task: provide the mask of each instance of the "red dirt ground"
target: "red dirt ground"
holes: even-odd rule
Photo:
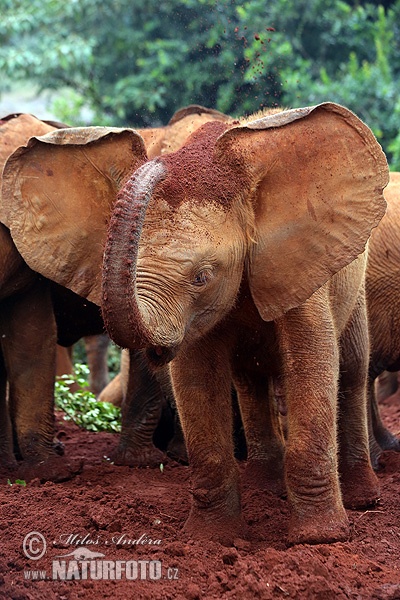
[[[350,599],[400,600],[400,454],[387,453],[382,457],[381,482],[381,502],[372,511],[349,511],[352,534],[349,542],[326,545],[288,547],[286,541],[289,509],[286,502],[258,489],[243,489],[243,510],[252,532],[252,541],[237,540],[234,548],[227,548],[213,542],[200,542],[189,539],[181,530],[188,513],[190,501],[189,467],[167,464],[163,470],[135,469],[114,466],[104,459],[116,443],[115,435],[90,433],[63,421],[61,412],[57,416],[59,429],[65,432],[63,438],[68,458],[84,458],[83,471],[72,480],[57,484],[34,481],[25,487],[0,481],[0,597],[15,600],[136,599],[169,600],[286,598],[331,600]],[[117,570],[117,561],[130,561],[126,568],[131,579],[127,579],[123,570],[121,579],[52,580],[52,561],[73,561],[74,557],[58,558],[82,547],[104,555],[92,560],[105,571],[109,560]],[[38,560],[29,559],[23,552],[23,540],[31,532],[41,532],[47,544],[47,552]],[[385,423],[393,431],[399,431],[400,415],[400,400],[390,397],[382,406]],[[27,551],[38,554],[42,547],[27,540]],[[32,581],[33,573],[44,572],[47,579]],[[138,561],[161,561],[161,578],[158,579],[157,562],[146,563]],[[83,564],[70,562],[70,575],[74,574],[74,566]],[[140,580],[141,569],[148,579]],[[131,543],[139,538],[146,543]]]

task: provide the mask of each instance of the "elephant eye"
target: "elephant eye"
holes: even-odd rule
[[[211,277],[211,271],[209,270],[204,269],[204,270],[199,271],[194,278],[192,282],[194,286],[203,286],[207,284]]]

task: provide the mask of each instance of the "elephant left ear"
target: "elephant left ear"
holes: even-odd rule
[[[45,122],[38,119],[32,115],[21,113],[19,114],[12,114],[0,119],[0,173],[1,173],[8,157],[20,146],[24,145],[32,136],[41,136],[55,129],[51,122]]]
[[[98,304],[101,298],[101,266],[108,223],[117,193],[126,178],[147,159],[142,138],[134,130],[102,127],[83,127],[57,130],[42,136],[31,138],[26,146],[18,148],[8,159],[4,168],[0,208],[0,220],[9,228],[16,247],[30,268]]]
[[[279,112],[228,130],[217,140],[216,153],[220,160],[228,161],[231,168],[244,168],[252,183],[255,231],[251,233],[252,242],[248,260],[248,278],[253,299],[262,318],[267,321],[277,319],[289,310],[303,303],[334,274],[351,262],[364,251],[372,229],[377,225],[385,213],[386,205],[382,192],[388,181],[389,174],[385,155],[370,129],[348,109],[332,103],[325,103],[317,106]]]

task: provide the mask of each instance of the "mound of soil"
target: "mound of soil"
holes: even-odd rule
[[[303,545],[288,547],[286,543],[289,509],[286,501],[276,498],[261,489],[243,489],[243,513],[251,528],[252,541],[236,540],[234,547],[228,548],[212,541],[202,542],[192,540],[181,531],[190,507],[190,475],[188,467],[171,463],[160,469],[135,469],[113,466],[106,458],[116,443],[116,435],[101,433],[89,433],[64,420],[60,412],[57,420],[68,458],[84,459],[82,472],[71,480],[59,483],[33,481],[25,486],[14,483],[10,486],[4,478],[0,483],[0,598],[19,600],[63,600],[111,598],[115,600],[133,598],[150,600],[247,599],[293,598],[330,600],[353,599],[400,600],[400,454],[384,453],[380,473],[381,501],[374,509],[361,512],[349,511],[352,532],[350,542],[327,545]],[[392,396],[381,405],[385,424],[394,432],[399,431],[400,401]]]

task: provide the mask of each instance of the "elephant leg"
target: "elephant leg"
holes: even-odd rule
[[[122,406],[123,397],[121,379],[121,373],[118,373],[110,382],[100,393],[97,399],[102,402],[107,402],[113,404],[118,407]]]
[[[167,365],[162,368],[157,370],[156,376],[162,391],[164,402],[166,404],[166,408],[170,410],[172,414],[172,423],[173,431],[172,436],[167,445],[167,455],[174,460],[183,463],[187,464],[188,460],[185,442],[181,424],[173,393],[169,368]],[[162,418],[160,424],[162,426]],[[165,425],[163,429],[167,429]]]
[[[60,480],[70,477],[74,468],[66,463],[53,444],[55,430],[54,425],[54,390],[56,351],[56,327],[48,285],[45,280],[39,279],[27,291],[9,298],[3,302],[0,318],[1,342],[9,385],[9,407],[12,424],[19,454],[24,461],[21,472],[24,479],[36,478]]]
[[[231,396],[231,385],[232,379],[227,348],[223,341],[224,335],[210,340],[206,338],[189,348],[183,349],[171,363],[171,375],[175,400],[183,429],[192,477],[192,504],[190,514],[184,529],[191,536],[211,539],[230,545],[235,538],[245,535],[247,529],[241,514],[238,470],[234,456],[232,403]]]
[[[99,335],[84,336],[84,344],[86,352],[89,369],[89,388],[91,392],[98,396],[102,390],[106,387],[109,381],[108,362],[108,350],[110,339],[107,334],[97,334]]]
[[[358,302],[346,327],[341,336],[340,381],[340,418],[339,422],[340,450],[340,470],[342,495],[345,506],[349,508],[362,508],[375,503],[379,497],[379,491],[378,480],[371,466],[368,437],[367,398],[367,386],[369,355],[369,347],[368,326],[364,292],[362,291],[359,296]]]
[[[399,385],[398,376],[397,372],[382,371],[376,379],[374,383],[375,387],[375,393],[378,403],[382,401],[393,394],[398,390]]]
[[[382,450],[377,441],[374,432],[374,420],[375,416],[374,411],[379,408],[375,405],[376,401],[375,393],[376,395],[374,380],[369,376],[367,387],[367,403],[368,425],[369,453],[372,466],[375,471],[379,470],[379,461]]]
[[[130,350],[127,392],[122,405],[122,423],[119,444],[110,457],[116,465],[143,466],[152,466],[157,467],[166,460],[165,454],[153,444],[153,435],[161,415],[163,396],[160,385],[154,373],[150,371],[143,352]]]
[[[56,376],[59,377],[65,375],[74,375],[74,366],[72,360],[72,346],[66,347],[61,346],[57,344],[56,349]],[[74,393],[81,389],[80,385],[75,381],[73,381],[67,385],[69,389],[72,393]]]
[[[284,441],[278,413],[278,408],[274,395],[274,388],[272,378],[243,373],[234,376],[235,387],[237,391],[240,410],[245,433],[247,449],[246,483],[252,482],[253,485],[260,485],[276,494],[281,495],[285,492],[284,479]]]
[[[283,362],[284,374],[283,382],[287,408],[287,437],[285,458],[286,486],[292,511],[289,529],[289,542],[294,543],[325,543],[347,539],[349,534],[348,519],[342,503],[338,473],[336,425],[339,364],[339,354],[333,322],[326,290],[322,288],[300,307],[293,309],[276,322]]]
[[[400,439],[398,438],[385,427],[381,419],[379,407],[377,400],[374,382],[370,377],[368,384],[368,416],[371,460],[374,468],[377,469],[378,467],[381,450],[390,450],[400,452]]]
[[[0,467],[7,468],[15,468],[17,465],[13,451],[13,447],[12,430],[8,407],[7,396],[7,375],[2,352],[0,352],[0,415]]]
[[[72,347],[63,347],[57,344],[56,349],[56,376],[68,375],[72,375],[74,372],[74,368],[72,360]]]

